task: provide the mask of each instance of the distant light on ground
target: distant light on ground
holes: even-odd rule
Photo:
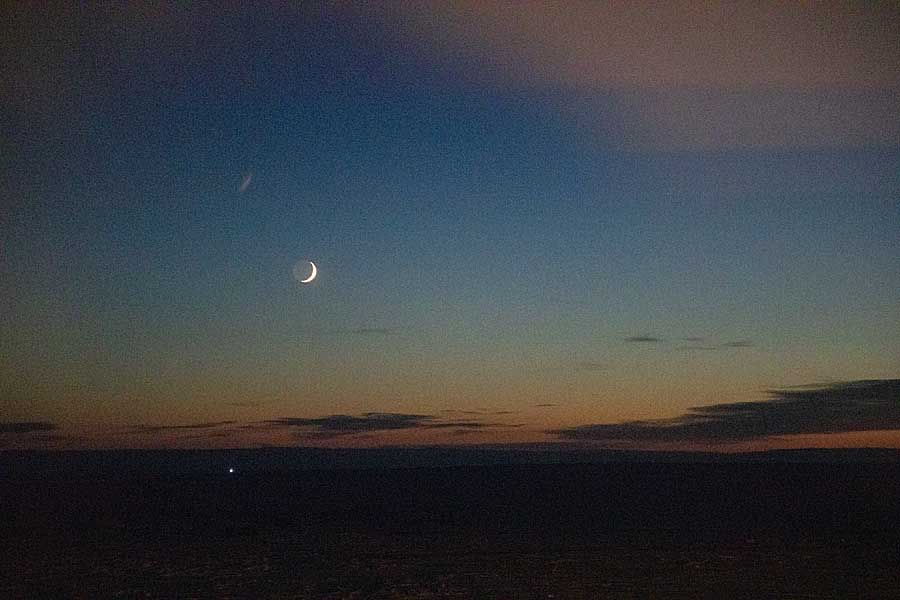
[[[228,471],[230,473],[234,473],[234,468],[229,468]]]

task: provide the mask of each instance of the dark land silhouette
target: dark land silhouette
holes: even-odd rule
[[[0,594],[4,597],[222,597],[377,598],[828,597],[898,597],[900,535],[895,523],[900,498],[900,453],[889,450],[797,451],[736,455],[484,449],[476,450],[307,450],[2,453]]]

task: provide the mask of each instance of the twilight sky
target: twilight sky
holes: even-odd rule
[[[214,9],[126,3],[114,6],[48,7],[7,3],[0,11],[0,102],[0,447],[181,447],[572,442],[643,448],[748,448],[867,445],[900,447],[900,46],[900,6],[894,2],[849,4],[715,3],[495,3],[483,2],[260,5]],[[291,271],[303,259],[316,261],[320,273],[312,284],[300,286]]]

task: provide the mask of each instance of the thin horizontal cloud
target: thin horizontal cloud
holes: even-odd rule
[[[28,441],[29,445],[39,444],[44,444],[56,446],[71,444],[84,441],[84,438],[51,433],[52,434],[40,434],[32,436],[29,436]]]
[[[236,430],[251,431],[255,431],[266,428],[272,427],[268,425],[264,422],[262,423],[249,423],[233,427]]]
[[[574,368],[576,372],[595,372],[602,371],[606,369],[606,367],[603,363],[586,361],[582,361],[575,364]]]
[[[516,414],[517,411],[501,410],[496,411],[476,410],[467,410],[447,409],[441,412],[452,414],[468,415],[483,416],[502,416]]]
[[[194,424],[153,426],[145,425],[134,426],[129,429],[128,433],[149,433],[169,431],[192,430],[196,430],[211,429],[235,424],[235,421],[219,421],[217,422],[207,422]]]
[[[43,432],[55,430],[58,428],[55,424],[44,421],[36,421],[32,422],[0,422],[0,434],[27,434],[37,432]]]
[[[315,418],[297,418],[287,417],[265,421],[264,424],[277,427],[304,428],[309,428],[324,432],[333,432],[337,434],[347,434],[370,431],[383,431],[415,428],[435,418],[433,416],[417,414],[383,413],[370,412],[357,416],[338,414]]]
[[[735,348],[742,348],[753,347],[754,345],[750,340],[742,339],[744,340],[739,340],[728,342],[723,344],[724,347]]]
[[[204,439],[225,438],[232,437],[233,433],[230,431],[212,431],[193,435],[185,436],[181,439]]]
[[[523,424],[511,424],[491,423],[472,421],[452,421],[448,422],[431,423],[421,426],[426,429],[451,429],[456,428],[474,430],[489,428],[515,428],[523,426]]]
[[[707,338],[694,336],[680,339],[689,343],[674,348],[678,350],[688,351],[693,350],[714,350],[722,348],[745,348],[754,347],[754,343],[748,339],[742,339],[731,341],[716,345],[713,340],[708,340]],[[626,337],[625,341],[629,343],[663,343],[667,339],[648,334]]]
[[[743,339],[727,342],[717,345],[702,342],[705,338],[683,338],[687,341],[691,341],[692,343],[676,347],[675,349],[679,351],[713,351],[728,348],[747,348],[754,347],[754,343],[747,339]]]
[[[558,407],[560,405],[553,403],[542,403],[534,405],[535,407],[544,408],[554,407]]]
[[[768,400],[715,405],[691,408],[686,414],[672,419],[631,421],[617,424],[590,424],[549,431],[563,439],[614,443],[631,442],[741,441],[776,436],[804,434],[820,434],[880,430],[900,430],[900,379],[845,382],[816,388],[773,390]]]
[[[436,430],[449,429],[476,430],[505,427],[517,427],[522,426],[471,420],[442,420],[434,415],[369,412],[358,416],[338,414],[315,418],[282,418],[265,421],[260,425],[270,427],[295,429],[298,437],[322,439],[329,439],[346,436],[403,430]]]

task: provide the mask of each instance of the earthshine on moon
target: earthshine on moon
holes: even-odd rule
[[[317,277],[317,267],[312,261],[302,260],[296,263],[293,268],[293,276],[298,282],[304,284],[310,283]],[[305,275],[307,262],[311,267],[311,271],[308,276]]]

